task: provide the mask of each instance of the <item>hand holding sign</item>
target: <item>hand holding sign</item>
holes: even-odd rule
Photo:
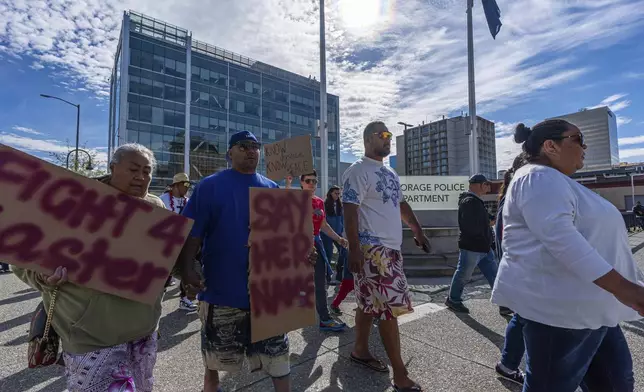
[[[68,280],[67,272],[67,268],[63,267],[57,267],[53,275],[48,276],[41,273],[40,276],[41,280],[45,282],[49,286],[54,287],[59,286],[67,282]]]
[[[297,176],[312,172],[313,168],[313,159],[311,141],[311,137],[307,135],[289,138],[275,143],[264,145],[264,153],[266,168],[266,176],[272,180],[279,181],[288,176]]]
[[[310,264],[314,266],[317,262],[318,256],[317,250],[314,248],[312,248],[311,253],[310,251],[308,259]]]

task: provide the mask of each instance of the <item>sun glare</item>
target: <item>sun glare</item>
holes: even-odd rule
[[[348,30],[357,33],[374,28],[383,17],[387,10],[385,7],[386,0],[339,0],[340,13],[344,27]]]

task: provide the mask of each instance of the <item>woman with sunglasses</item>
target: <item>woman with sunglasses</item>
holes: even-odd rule
[[[318,254],[318,259],[316,263],[314,272],[316,308],[319,319],[319,327],[321,331],[341,332],[346,328],[346,324],[333,320],[330,315],[327,300],[327,294],[326,275],[330,273],[330,265],[319,233],[323,232],[333,240],[339,243],[346,248],[348,244],[347,240],[336,233],[329,225],[326,220],[324,201],[315,194],[318,182],[317,177],[317,173],[314,169],[311,173],[304,174],[300,176],[300,184],[302,189],[309,192],[312,197],[314,241],[316,250]],[[292,178],[289,176],[286,180],[286,187],[290,189]]]
[[[618,323],[639,319],[644,313],[644,288],[639,278],[641,274],[633,259],[621,213],[609,202],[569,177],[583,167],[586,146],[580,128],[562,119],[542,121],[531,129],[520,123],[515,132],[515,141],[522,144],[528,164],[516,171],[507,191],[502,214],[503,222],[502,257],[492,295],[492,302],[513,309],[522,328],[526,351],[526,373],[523,392],[574,392],[581,385],[585,391],[634,391],[631,353]]]

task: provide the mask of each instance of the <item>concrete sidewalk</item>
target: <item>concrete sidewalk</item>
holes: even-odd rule
[[[428,391],[480,392],[521,391],[520,387],[496,377],[493,369],[499,358],[499,351],[503,341],[506,320],[498,315],[498,308],[489,302],[489,287],[480,280],[465,288],[467,304],[471,311],[471,315],[456,315],[442,306],[445,296],[445,280],[412,281],[415,312],[400,319],[401,341],[404,359],[408,363],[411,376]],[[391,390],[390,375],[372,372],[350,362],[349,357],[354,339],[353,299],[350,295],[341,307],[346,314],[340,317],[352,328],[341,334],[323,333],[312,327],[290,333],[293,385],[293,392],[312,391],[382,392]],[[61,392],[66,390],[61,368],[55,367],[33,370],[26,369],[27,332],[31,313],[39,301],[39,295],[11,275],[0,275],[0,391],[15,392],[38,391]],[[178,288],[173,287],[167,295],[160,324],[161,337],[156,371],[156,391],[197,392],[201,390],[203,374],[200,352],[199,322],[196,314],[188,314],[178,309]],[[623,325],[633,356],[638,391],[644,391],[644,321]],[[246,391],[267,392],[272,390],[271,381],[262,374],[245,372],[235,375],[223,374],[223,383],[226,391]],[[630,237],[640,268],[644,267],[644,232],[637,232]],[[387,359],[375,326],[371,340],[373,353],[383,359]]]

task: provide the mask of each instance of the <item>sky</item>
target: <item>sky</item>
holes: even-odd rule
[[[39,94],[51,94],[81,105],[81,145],[93,150],[101,161],[106,161],[109,79],[124,9],[131,9],[193,31],[194,38],[303,75],[319,75],[319,2],[310,0],[203,0],[195,3],[176,0],[4,0],[0,6],[0,142],[46,158],[49,152],[67,152],[67,145],[75,142],[76,108],[52,99],[41,98]],[[621,161],[644,162],[644,113],[640,109],[644,101],[644,0],[498,0],[503,26],[494,40],[489,33],[480,0],[475,0],[474,21],[477,114],[496,123],[497,169],[506,169],[521,148],[512,141],[512,130],[520,121],[530,126],[543,119],[607,104],[617,115]],[[417,124],[467,112],[466,0],[326,0],[328,92],[339,95],[342,160],[351,161],[362,154],[361,131],[368,122],[383,119],[396,135],[403,132],[397,121]]]

